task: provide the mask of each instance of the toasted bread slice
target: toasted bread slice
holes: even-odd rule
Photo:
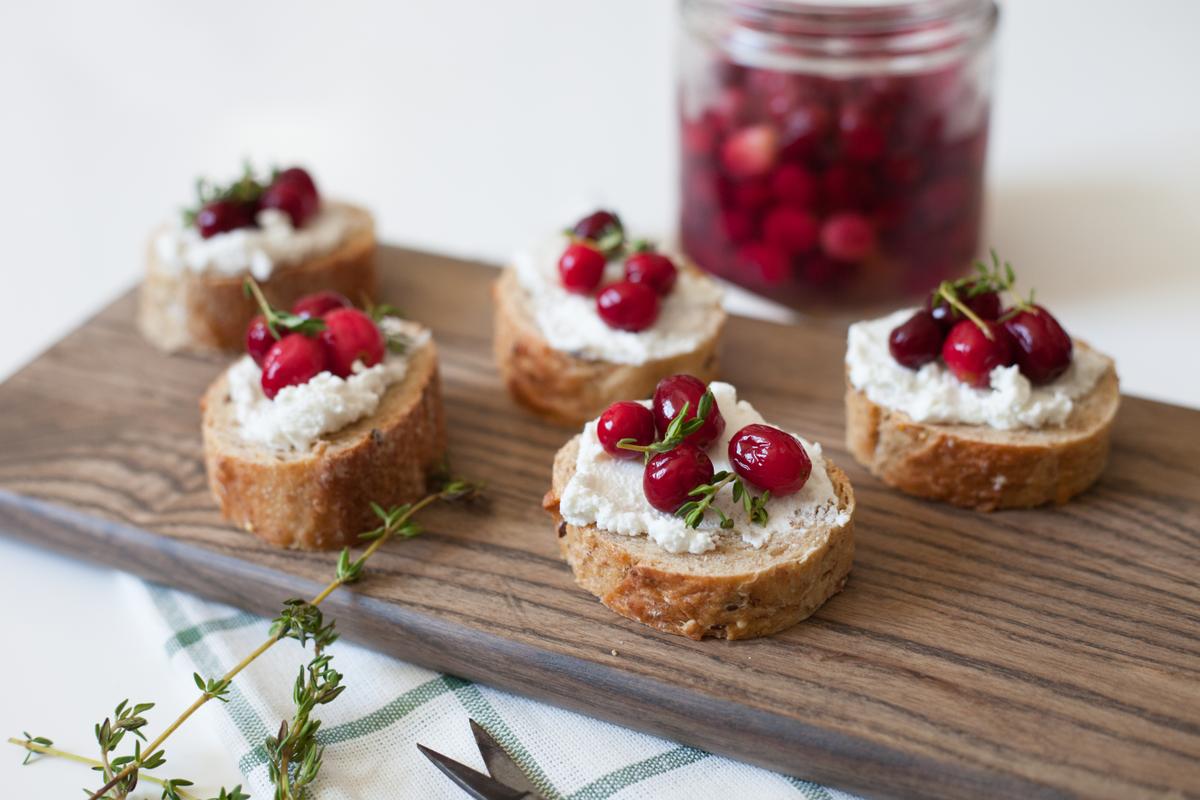
[[[687,353],[634,365],[581,358],[553,348],[541,334],[534,319],[527,294],[520,285],[513,268],[505,268],[494,285],[494,353],[503,379],[513,397],[522,404],[546,418],[567,425],[577,425],[596,417],[615,400],[649,397],[661,377],[679,373],[691,374],[706,382],[716,378],[718,371],[717,343],[725,321],[725,311],[717,309],[720,319],[712,334]]]
[[[155,346],[168,351],[190,351],[239,350],[243,347],[246,329],[251,319],[259,312],[254,300],[245,295],[243,287],[245,276],[168,269],[160,260],[152,237],[147,250],[147,271],[139,296],[138,325],[144,336]],[[279,265],[260,285],[272,306],[287,309],[303,295],[326,289],[340,292],[357,304],[376,300],[379,280],[375,256],[377,247],[372,216],[364,209],[340,203],[357,220],[350,235],[334,250],[299,263]]]
[[[982,511],[1011,508],[1029,508],[1051,503],[1061,504],[1088,488],[1104,470],[1109,452],[1111,428],[1120,402],[1118,378],[1111,360],[1091,391],[1074,402],[1074,408],[1063,426],[1037,429],[999,430],[987,426],[914,422],[906,413],[879,406],[848,382],[845,400],[847,447],[853,456],[883,482],[909,494]],[[1076,341],[1075,348],[1087,348],[1086,344]]]
[[[432,340],[411,354],[405,377],[388,388],[375,413],[321,439],[306,452],[276,452],[241,439],[225,373],[210,386],[202,400],[204,454],[210,488],[226,519],[277,546],[304,549],[331,549],[356,544],[358,534],[379,524],[369,505],[374,502],[385,507],[418,499],[426,492],[429,476],[443,463],[446,441],[436,350]]]
[[[593,525],[579,527],[565,522],[559,514],[559,498],[575,470],[580,438],[576,436],[556,454],[551,487],[542,504],[554,517],[561,553],[573,570],[576,582],[616,613],[664,631],[695,639],[712,638],[741,639],[769,635],[801,622],[845,586],[854,555],[853,516],[856,501],[845,473],[826,460],[827,470],[838,497],[839,509],[847,512],[848,521],[840,527],[805,530],[792,537],[775,537],[760,549],[750,546],[734,533],[723,534],[716,549],[703,554],[669,553],[645,536],[634,537],[598,529]]]

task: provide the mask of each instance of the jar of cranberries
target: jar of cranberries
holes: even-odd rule
[[[680,56],[681,238],[684,249],[702,268],[777,300],[801,308],[860,307],[912,297],[962,272],[978,254],[980,231],[994,33],[998,11],[992,0],[931,0],[818,4],[794,0],[684,0]]]

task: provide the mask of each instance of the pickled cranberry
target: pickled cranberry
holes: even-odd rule
[[[825,106],[817,102],[809,102],[802,104],[782,117],[781,125],[782,154],[785,159],[794,160],[802,160],[816,153],[822,146],[831,128],[832,115]]]
[[[573,232],[575,236],[593,241],[597,241],[612,229],[622,229],[620,218],[614,213],[604,210],[598,210],[580,219],[573,227]]]
[[[300,227],[319,211],[320,201],[314,184],[308,173],[298,168],[294,168],[278,174],[259,199],[259,208],[276,209],[285,213],[290,219],[294,227]]]
[[[733,471],[749,483],[778,497],[792,494],[804,487],[811,473],[811,461],[803,447],[793,436],[777,428],[763,424],[750,424],[737,431],[730,440],[728,446],[728,455]]]
[[[817,220],[805,211],[784,206],[780,206],[773,209],[765,218],[763,224],[763,231],[765,240],[791,254],[800,254],[808,252],[816,246],[819,234],[819,226]]]
[[[245,341],[246,350],[257,365],[262,366],[266,353],[276,341],[267,324],[265,317],[261,314],[254,317],[248,325]]]
[[[777,200],[784,204],[804,209],[811,208],[816,202],[818,191],[817,179],[810,172],[795,164],[784,164],[777,169],[771,179],[771,188]]]
[[[843,152],[851,159],[857,161],[875,161],[883,155],[885,146],[885,135],[878,122],[866,109],[856,105],[843,107],[839,115],[839,130]]]
[[[763,242],[750,242],[739,248],[737,256],[737,270],[740,277],[756,285],[767,287],[779,285],[786,282],[791,276],[791,266],[786,254],[777,246]]]
[[[319,336],[328,353],[328,369],[338,377],[346,377],[352,374],[353,363],[360,360],[366,368],[377,364],[384,358],[385,342],[382,334],[373,320],[363,312],[352,308],[342,308],[328,312],[324,317],[326,327]]]
[[[682,131],[683,150],[691,157],[705,157],[712,151],[718,139],[720,133],[718,123],[711,112],[706,112],[698,119],[684,121]]]
[[[306,318],[320,318],[330,311],[339,308],[345,308],[353,306],[350,300],[340,293],[332,290],[325,290],[303,296],[294,303],[291,310],[293,314]]]
[[[204,205],[197,214],[195,220],[196,227],[203,238],[209,238],[218,234],[227,232],[240,228],[253,226],[255,223],[254,210],[252,206],[230,200],[217,200]]]
[[[958,293],[960,300],[974,313],[982,319],[992,321],[998,320],[1003,313],[1003,305],[1001,296],[997,292],[989,291],[971,296],[969,287]],[[927,302],[927,307],[931,312],[932,316],[944,330],[948,330],[964,317],[944,300],[938,300],[935,304],[935,298],[931,297]]]
[[[833,211],[860,210],[872,204],[874,200],[875,186],[869,174],[858,168],[839,163],[830,167],[821,177],[821,188],[826,206]]]
[[[621,330],[635,332],[644,330],[652,325],[658,317],[660,301],[658,293],[647,284],[634,282],[626,280],[606,286],[597,296],[596,302],[597,311],[602,320],[611,327]]]
[[[870,254],[875,247],[875,232],[869,221],[861,215],[852,213],[841,213],[829,217],[822,227],[820,235],[823,251],[832,258],[844,261],[858,261]]]
[[[774,127],[768,124],[760,124],[743,128],[730,135],[723,144],[721,150],[721,162],[728,174],[737,178],[748,178],[766,174],[774,164],[778,153],[778,134]]]
[[[579,294],[589,294],[600,284],[606,264],[606,260],[603,254],[592,246],[580,242],[576,242],[568,246],[560,258],[558,265],[561,282],[567,291]]]
[[[661,296],[667,295],[674,286],[677,278],[677,268],[670,258],[660,253],[654,252],[640,252],[632,254],[625,262],[625,276],[628,281],[636,283],[643,283],[649,286]]]
[[[766,178],[759,177],[739,182],[733,188],[733,201],[738,207],[751,212],[761,209],[771,202],[773,195],[770,183]]]
[[[753,218],[746,212],[739,209],[727,209],[720,214],[719,223],[721,228],[730,241],[737,243],[745,242],[753,236],[755,231],[755,224]]]
[[[930,311],[922,310],[916,312],[906,321],[892,330],[888,338],[889,351],[894,359],[903,366],[912,369],[918,369],[925,364],[935,361],[941,353],[945,333]]]
[[[714,470],[711,460],[703,450],[689,443],[684,443],[672,450],[656,454],[647,462],[643,476],[643,492],[650,505],[661,511],[673,513],[691,499],[690,492],[698,486],[709,483],[713,480]]]
[[[652,403],[652,407],[657,431],[661,436],[665,433],[672,420],[680,413],[685,403],[689,406],[686,419],[695,419],[701,399],[707,390],[706,385],[694,376],[680,374],[661,379],[656,387]],[[702,426],[684,440],[704,448],[720,436],[725,427],[725,421],[715,400]]]
[[[637,402],[621,401],[611,404],[601,415],[597,423],[597,437],[604,450],[615,458],[629,460],[642,458],[643,454],[639,451],[618,447],[617,443],[623,439],[633,439],[636,444],[646,446],[654,442],[656,433],[653,413],[646,407]]]
[[[266,397],[272,400],[284,387],[304,384],[320,373],[328,369],[327,351],[317,339],[294,333],[285,336],[273,344],[264,356],[262,367],[261,386]]]
[[[1072,360],[1073,346],[1071,338],[1053,316],[1041,306],[1035,306],[1030,310],[1020,310],[1003,325],[1012,337],[1016,362],[1021,372],[1035,385],[1042,385],[1054,381],[1068,369]]]
[[[942,357],[948,369],[961,381],[976,388],[987,388],[990,383],[990,374],[995,367],[1008,366],[1014,363],[1013,347],[1009,336],[1002,325],[994,322],[985,322],[991,337],[971,320],[961,320],[948,333],[942,347]]]

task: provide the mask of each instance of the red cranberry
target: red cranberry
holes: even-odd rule
[[[726,171],[735,178],[748,178],[766,174],[774,164],[778,153],[778,134],[774,127],[768,124],[759,124],[740,129],[727,138],[721,147],[721,160]]]
[[[830,210],[839,211],[864,208],[872,203],[876,187],[869,173],[859,169],[839,162],[826,170],[821,177],[821,187],[825,203]]]
[[[654,508],[667,513],[673,513],[691,499],[690,492],[698,486],[712,482],[714,470],[711,460],[703,450],[689,443],[685,443],[669,451],[656,454],[647,462],[643,476],[643,491],[647,500]]]
[[[249,227],[255,224],[253,208],[249,205],[228,200],[217,200],[204,205],[196,215],[195,223],[200,234],[203,238],[209,238],[215,235],[240,228]]]
[[[1004,311],[1001,297],[998,292],[988,291],[971,297],[969,288],[958,293],[961,300],[969,309],[982,319],[992,321],[998,320]],[[931,297],[927,302],[927,306],[934,318],[944,330],[948,330],[964,317],[959,312],[943,300],[938,300],[935,304],[935,298]]]
[[[806,484],[811,472],[811,461],[803,447],[796,438],[777,428],[763,424],[750,424],[737,431],[729,441],[728,456],[734,472],[751,484],[763,490],[769,490],[773,496],[785,496],[799,491]]]
[[[987,388],[990,383],[990,373],[997,367],[1014,364],[1011,341],[1003,326],[994,322],[986,322],[991,338],[971,320],[962,320],[955,325],[947,335],[942,348],[942,357],[947,367],[962,382],[977,388]]]
[[[263,315],[257,315],[251,321],[247,329],[245,343],[247,353],[251,356],[255,363],[261,367],[267,351],[275,344],[276,340],[271,332]]]
[[[630,401],[620,401],[609,406],[600,416],[597,425],[597,437],[604,450],[610,455],[616,458],[629,460],[641,458],[642,452],[618,447],[617,443],[623,439],[633,439],[637,445],[648,446],[655,441],[656,432],[654,417],[650,409],[636,402]]]
[[[280,390],[288,386],[299,385],[306,383],[318,374],[328,369],[327,351],[318,340],[299,334],[293,333],[285,336],[270,347],[263,359],[261,385],[267,399],[273,399]]]
[[[352,306],[350,300],[340,293],[332,290],[325,290],[303,296],[294,303],[291,310],[293,314],[305,318],[320,318],[330,311],[339,308],[347,308]]]
[[[613,230],[622,230],[622,224],[619,218],[615,213],[604,210],[598,210],[579,220],[573,227],[573,232],[575,236],[593,241],[597,241]]]
[[[810,102],[802,105],[786,114],[781,121],[783,157],[790,160],[805,159],[819,150],[831,127],[831,114],[826,107],[816,102]]]
[[[758,285],[767,286],[776,286],[786,282],[791,275],[791,266],[786,254],[775,245],[761,242],[750,242],[739,248],[737,258],[738,269],[741,275]]]
[[[672,420],[680,413],[685,403],[689,406],[686,419],[695,419],[701,399],[707,390],[706,385],[695,376],[680,374],[661,379],[657,385],[653,398],[652,407],[657,431],[661,436],[665,433]],[[704,423],[699,429],[687,437],[686,441],[701,447],[706,447],[720,436],[725,427],[725,422],[715,399]]]
[[[310,177],[302,170],[295,168],[279,174],[275,179],[264,191],[259,201],[259,207],[279,210],[287,214],[294,227],[300,227],[319,211],[320,200]]]
[[[906,321],[892,330],[888,338],[889,351],[894,359],[903,366],[914,370],[937,359],[941,352],[945,332],[929,311],[922,310],[916,312]]]
[[[1073,344],[1070,337],[1055,318],[1041,306],[1034,306],[1032,310],[1020,310],[1003,324],[1013,339],[1015,358],[1021,372],[1036,386],[1052,382],[1064,373],[1070,365],[1073,352]]]
[[[850,213],[840,213],[827,219],[821,230],[821,242],[823,250],[832,258],[844,261],[859,261],[871,253],[875,245],[875,233],[869,221],[861,215]]]
[[[782,203],[800,208],[810,208],[816,201],[818,190],[817,182],[814,176],[802,167],[794,164],[784,164],[777,169],[771,180],[771,188],[776,198]]]
[[[279,182],[284,181],[291,182],[295,182],[302,186],[314,196],[319,197],[319,193],[314,180],[308,171],[300,167],[290,167],[279,172],[275,177],[274,182]]]
[[[636,283],[643,283],[651,287],[661,296],[667,295],[673,287],[677,278],[677,268],[670,258],[660,253],[654,252],[640,252],[632,255],[625,261],[625,276],[628,281]]]
[[[328,312],[324,317],[326,327],[319,335],[328,352],[330,372],[340,377],[347,377],[352,374],[353,363],[360,360],[366,368],[379,363],[384,358],[385,342],[382,334],[373,320],[363,312],[353,308],[342,308]]]
[[[839,127],[843,152],[851,159],[857,161],[874,161],[882,156],[885,148],[886,140],[883,130],[867,110],[859,106],[852,105],[843,108],[839,116]]]
[[[654,324],[658,316],[660,303],[658,293],[647,284],[626,280],[606,286],[597,296],[596,302],[597,311],[602,320],[611,327],[621,330],[635,332],[644,330]]]
[[[754,235],[755,225],[753,218],[745,211],[738,209],[727,209],[721,213],[719,220],[719,227],[732,242],[739,243],[746,241]]]
[[[561,257],[558,264],[560,277],[563,285],[568,291],[579,294],[589,294],[600,284],[606,264],[606,260],[603,254],[593,247],[583,243],[578,242],[570,244]]]
[[[719,128],[712,112],[706,112],[698,119],[684,121],[682,131],[683,150],[691,157],[706,157],[713,149],[719,135]]]
[[[819,232],[818,222],[813,216],[802,210],[785,206],[780,206],[773,209],[765,218],[763,222],[764,239],[793,255],[805,253],[813,249],[817,243]]]

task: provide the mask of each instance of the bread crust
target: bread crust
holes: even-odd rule
[[[246,296],[243,289],[245,274],[229,275],[169,270],[159,259],[152,236],[147,249],[147,270],[139,295],[138,325],[145,338],[162,350],[200,352],[241,350],[247,326],[258,310],[254,300]],[[340,292],[358,304],[377,299],[379,281],[373,220],[366,209],[340,204],[351,211],[357,220],[353,232],[333,251],[298,263],[278,266],[260,285],[269,302],[275,307],[288,308],[303,295],[328,289]]]
[[[557,453],[554,463],[552,485],[542,504],[553,518],[562,556],[572,568],[576,582],[616,613],[658,629],[698,640],[705,638],[745,639],[773,634],[804,620],[845,586],[854,557],[854,494],[845,473],[827,461],[827,471],[838,495],[839,507],[848,512],[849,522],[832,530],[820,547],[762,554],[762,567],[720,569],[721,551],[702,555],[666,553],[644,537],[631,537],[600,530],[593,525],[577,526],[564,522],[559,511],[560,494],[574,473],[580,438],[576,436]]]
[[[580,358],[552,347],[541,334],[529,310],[524,290],[520,286],[512,267],[503,270],[493,287],[494,311],[494,354],[503,379],[511,395],[521,404],[551,421],[574,426],[596,417],[615,400],[650,397],[659,379],[671,374],[688,373],[708,382],[719,376],[717,346],[726,318],[725,311],[717,309],[720,319],[711,336],[703,340],[694,350],[675,356],[632,365]]]
[[[1078,400],[1065,426],[1035,430],[1001,431],[986,427],[915,422],[905,413],[879,406],[848,382],[845,398],[847,447],[855,459],[883,482],[908,494],[981,511],[1035,507],[1050,503],[1063,504],[1092,485],[1104,470],[1109,452],[1111,430],[1119,404],[1119,382],[1112,362],[1089,394]]]
[[[355,544],[359,534],[379,524],[369,505],[374,502],[386,507],[419,499],[428,489],[429,476],[443,465],[446,436],[435,345],[430,342],[413,354],[405,378],[389,387],[374,414],[323,438],[307,453],[277,454],[243,442],[236,431],[226,374],[214,381],[201,401],[205,460],[209,486],[225,518],[275,546],[311,550],[334,549]]]

